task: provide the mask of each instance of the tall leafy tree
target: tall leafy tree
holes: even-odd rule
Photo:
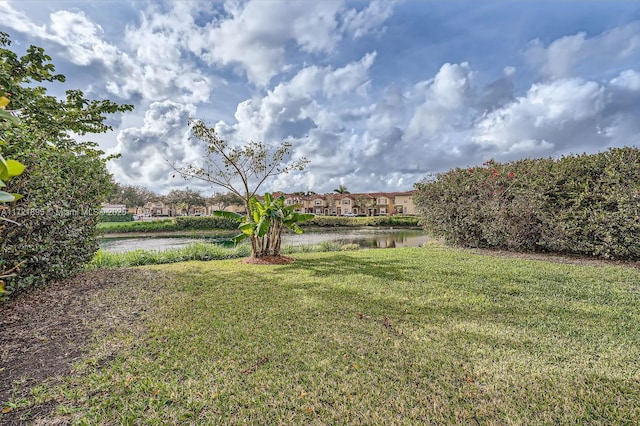
[[[0,154],[0,188],[4,188],[7,186],[7,182],[12,178],[21,175],[24,171],[24,165],[14,160],[6,160]],[[21,263],[15,264],[9,268],[5,265],[5,260],[0,257],[0,298],[3,298],[5,293],[5,279],[15,276],[15,273],[21,265]],[[9,100],[0,88],[0,121],[11,121],[15,123],[20,122],[4,109],[9,104]],[[4,213],[7,208],[4,203],[13,203],[23,197],[22,195],[7,192],[2,189],[0,189],[0,213]],[[0,230],[6,226],[6,222],[10,222],[14,225],[19,225],[19,223],[14,222],[0,215]],[[0,140],[0,145],[6,145],[6,141]]]
[[[152,191],[142,186],[122,185],[115,183],[109,199],[110,202],[116,204],[124,204],[128,207],[139,207],[143,206],[147,203],[155,200],[159,198],[159,195]]]
[[[243,205],[244,201],[241,197],[231,192],[225,193],[217,193],[210,197],[206,200],[211,204],[218,207],[219,209],[223,210],[230,206],[235,204],[239,205]]]
[[[106,100],[88,100],[80,90],[68,89],[63,99],[50,95],[45,85],[62,84],[67,80],[62,74],[57,74],[49,56],[40,47],[29,46],[24,55],[20,56],[10,49],[10,39],[6,33],[0,33],[0,86],[10,97],[12,109],[19,111],[20,123],[8,121],[0,122],[0,138],[11,142],[2,149],[7,156],[24,164],[29,172],[10,180],[10,191],[26,195],[15,206],[8,218],[19,222],[21,226],[7,227],[0,232],[0,250],[9,267],[24,261],[19,275],[7,281],[7,288],[11,291],[21,288],[38,285],[74,274],[92,257],[97,248],[97,223],[100,203],[106,200],[112,187],[111,178],[106,168],[107,160],[94,142],[78,140],[71,136],[105,132],[112,128],[104,122],[110,114],[132,110],[132,105],[122,105]]]
[[[199,191],[187,188],[183,190],[175,189],[171,190],[164,198],[166,203],[180,206],[189,213],[192,207],[199,206],[206,206],[206,201]]]

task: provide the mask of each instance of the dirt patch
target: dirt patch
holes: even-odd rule
[[[258,258],[254,257],[243,258],[241,262],[247,264],[270,265],[277,265],[288,264],[294,262],[293,258],[285,256],[263,256]]]
[[[11,410],[6,403],[28,397],[32,388],[46,380],[71,373],[73,365],[89,348],[97,327],[106,328],[105,324],[120,326],[124,322],[134,322],[140,313],[143,303],[132,303],[132,309],[111,309],[100,294],[115,288],[125,288],[126,284],[135,280],[155,281],[154,274],[148,271],[129,269],[88,271],[75,277],[17,297],[12,301],[0,304],[0,410],[9,411],[0,415],[0,424],[24,424],[25,416],[31,419],[46,415],[55,408],[55,404],[32,406],[25,410]]]

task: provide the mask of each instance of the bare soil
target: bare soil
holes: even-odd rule
[[[81,359],[94,340],[96,331],[107,332],[109,328],[121,327],[124,322],[132,324],[145,308],[146,303],[132,295],[132,304],[125,308],[110,306],[109,297],[103,297],[108,291],[127,291],[127,283],[133,280],[143,280],[147,282],[157,282],[157,274],[147,271],[131,269],[112,269],[86,272],[67,280],[18,296],[13,300],[0,304],[0,425],[21,425],[49,414],[57,404],[31,406],[28,410],[13,409],[9,403],[28,397],[33,387],[45,381],[52,380],[71,373],[73,364]]]
[[[250,257],[242,259],[242,263],[250,264],[267,265],[277,265],[286,264],[294,262],[293,258],[285,256],[263,256],[261,257]]]

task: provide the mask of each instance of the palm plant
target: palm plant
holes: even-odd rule
[[[348,191],[346,186],[341,184],[338,188],[333,190],[333,192],[335,192],[339,194],[350,194],[350,192]]]
[[[261,202],[256,196],[252,196],[249,201],[250,212],[245,216],[237,213],[224,211],[214,211],[215,216],[238,220],[241,233],[232,239],[235,243],[250,238],[253,257],[280,256],[282,233],[285,227],[298,234],[304,233],[297,223],[311,219],[314,215],[295,212],[296,205],[286,206],[284,195],[274,199],[272,194],[266,193]]]

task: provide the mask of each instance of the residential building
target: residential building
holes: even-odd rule
[[[312,213],[317,215],[338,216],[369,216],[403,214],[416,215],[416,210],[413,200],[414,190],[404,192],[389,192],[342,194],[316,194],[307,196],[277,192],[275,196],[284,195],[286,206],[296,206],[296,211],[303,213]],[[179,206],[167,204],[161,201],[154,201],[130,210],[133,214],[153,216],[175,216],[187,214],[192,215],[212,215],[215,210],[223,210],[243,214],[247,213],[244,205],[237,204],[227,205],[207,205],[206,207],[194,206],[187,210]]]

